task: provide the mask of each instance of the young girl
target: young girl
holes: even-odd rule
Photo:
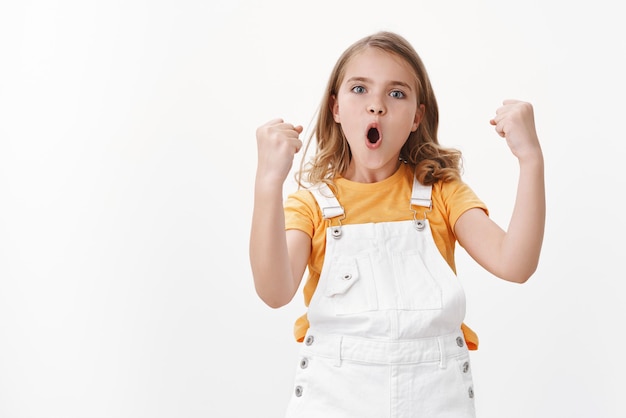
[[[307,267],[309,274],[303,289],[308,312],[296,321],[295,338],[303,343],[287,417],[372,417],[444,417],[459,418],[476,416],[468,350],[477,348],[477,336],[464,324],[465,302],[463,291],[455,274],[454,251],[456,240],[484,268],[503,280],[523,283],[533,274],[538,263],[544,228],[545,207],[542,153],[536,133],[531,104],[507,99],[490,122],[518,159],[520,167],[516,203],[506,232],[489,219],[486,207],[460,178],[460,152],[438,145],[438,106],[426,71],[419,56],[402,36],[382,31],[359,40],[342,54],[331,74],[315,127],[316,153],[299,177],[311,186],[294,192],[283,205],[283,184],[300,149],[302,128],[275,118],[257,129],[258,157],[250,247],[250,260],[257,293],[270,307],[280,307],[292,301]]]

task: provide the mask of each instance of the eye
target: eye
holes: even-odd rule
[[[405,95],[402,91],[398,90],[394,90],[390,92],[390,96],[394,98],[401,99],[405,97]]]
[[[361,94],[365,93],[365,88],[362,86],[359,85],[352,87],[351,91],[357,94]]]

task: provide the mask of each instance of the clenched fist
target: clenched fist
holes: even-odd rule
[[[302,148],[302,142],[299,137],[303,130],[302,126],[295,126],[280,119],[273,119],[257,128],[256,133],[258,152],[257,180],[263,179],[269,181],[283,183],[292,167],[294,156]]]
[[[505,100],[500,108],[497,109],[495,117],[489,122],[494,125],[497,133],[502,137],[506,139],[508,145],[512,152],[520,161],[541,156],[541,150],[535,127],[533,107],[530,103],[516,100]]]

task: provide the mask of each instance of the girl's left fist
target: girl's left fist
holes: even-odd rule
[[[505,100],[500,108],[497,109],[495,117],[489,121],[494,126],[496,131],[501,137],[505,138],[509,147],[513,153],[518,159],[525,158],[538,152],[541,153],[535,126],[533,106],[529,103],[517,100]]]

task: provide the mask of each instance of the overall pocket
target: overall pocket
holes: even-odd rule
[[[419,252],[410,252],[396,253],[392,254],[393,268],[393,272],[396,281],[398,298],[398,309],[409,310],[441,310],[443,307],[443,291],[436,278],[431,273],[425,265]]]
[[[372,272],[371,261],[369,255],[365,255],[359,257],[335,260],[328,270],[324,295],[331,300],[336,315],[352,314],[375,310],[378,308],[376,288]]]

